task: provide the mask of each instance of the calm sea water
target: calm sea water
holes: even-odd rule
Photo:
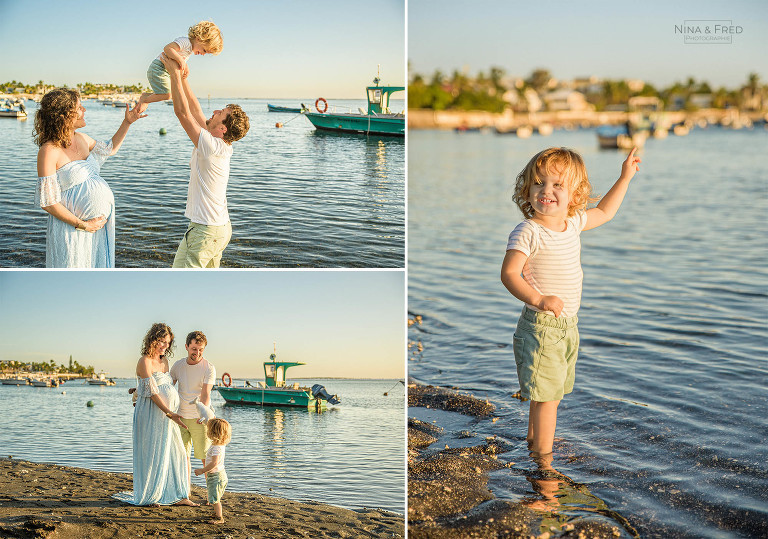
[[[405,485],[404,468],[404,387],[395,380],[301,380],[302,385],[323,384],[331,394],[338,394],[343,403],[319,413],[302,409],[227,406],[217,391],[213,390],[212,403],[217,415],[232,423],[233,438],[227,449],[226,466],[230,482],[228,489],[235,492],[250,492],[302,501],[312,500],[353,509],[376,507],[403,514]],[[132,407],[127,388],[135,386],[135,380],[118,380],[114,387],[88,386],[81,380],[70,381],[57,388],[0,386],[0,411],[14,416],[13,428],[0,429],[0,444],[4,454],[27,460],[116,472],[132,473]],[[205,487],[204,479],[193,477],[193,484]],[[88,400],[94,401],[94,408],[85,407]]]
[[[768,354],[768,168],[765,164],[768,130],[729,132],[713,128],[693,131],[689,136],[649,141],[641,154],[643,161],[618,214],[612,222],[582,235],[583,297],[579,318],[581,341],[575,390],[560,403],[554,467],[570,478],[584,496],[560,491],[560,513],[567,519],[597,512],[619,524],[624,517],[643,537],[768,537]],[[408,337],[425,348],[410,355],[409,375],[420,382],[457,387],[495,403],[500,420],[472,425],[478,441],[495,434],[514,447],[501,458],[518,463],[510,470],[494,473],[489,486],[498,498],[516,500],[536,498],[531,462],[524,444],[528,405],[510,397],[518,386],[511,343],[521,304],[500,284],[499,275],[508,234],[522,218],[511,200],[515,176],[535,153],[549,146],[571,146],[584,156],[595,192],[604,194],[618,177],[624,155],[598,149],[594,131],[558,132],[547,138],[535,137],[526,140],[491,135],[417,131],[409,133],[409,311],[424,316],[423,326],[412,326]]]
[[[403,138],[324,134],[316,131],[307,119],[298,115],[267,112],[266,102],[297,107],[302,100],[200,99],[206,116],[233,101],[241,105],[249,116],[251,126],[247,137],[235,143],[227,196],[234,235],[223,257],[222,267],[404,267],[405,148]],[[114,192],[116,201],[116,267],[169,267],[188,222],[184,215],[192,144],[174,116],[173,107],[162,103],[149,106],[149,116],[133,124],[120,151],[106,162],[101,173]],[[0,214],[5,231],[0,240],[0,267],[45,267],[46,213],[33,205],[37,148],[32,141],[34,108],[30,100],[28,121],[0,118],[0,169],[4,183]],[[85,101],[87,126],[81,130],[96,139],[110,139],[122,121],[124,109],[106,107],[93,101]],[[328,100],[341,111],[367,106],[363,100]],[[402,102],[393,102],[393,109],[402,109]],[[159,129],[165,128],[168,135],[160,136]],[[307,99],[302,102],[311,106],[315,101]],[[285,125],[279,129],[274,126],[278,121]]]

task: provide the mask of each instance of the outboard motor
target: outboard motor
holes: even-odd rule
[[[316,384],[312,386],[311,390],[313,397],[317,399],[320,398],[327,401],[328,403],[336,405],[341,402],[337,395],[330,395],[324,386],[319,384]]]

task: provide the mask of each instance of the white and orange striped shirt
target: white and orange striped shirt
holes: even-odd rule
[[[557,296],[563,301],[564,305],[561,315],[567,317],[575,316],[579,309],[582,290],[583,274],[580,261],[580,234],[587,222],[586,212],[582,210],[566,220],[566,230],[561,232],[551,230],[529,219],[522,222],[512,231],[508,239],[507,250],[517,250],[528,256],[523,268],[523,279],[540,294]],[[527,304],[533,310],[541,312],[537,307]]]

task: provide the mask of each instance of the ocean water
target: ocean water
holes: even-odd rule
[[[250,117],[249,135],[235,143],[227,196],[234,235],[223,256],[222,267],[404,267],[405,250],[405,146],[403,138],[325,134],[316,131],[307,119],[296,114],[267,112],[267,103],[298,107],[301,100],[273,99],[199,99],[206,116],[232,102],[239,103]],[[102,166],[102,175],[114,192],[116,203],[116,266],[132,268],[169,267],[189,221],[184,216],[192,145],[173,113],[173,107],[162,103],[149,105],[148,117],[133,123],[120,151]],[[37,148],[33,141],[34,104],[28,100],[28,120],[0,118],[0,169],[4,183],[0,217],[6,229],[0,240],[0,267],[45,267],[46,212],[34,205]],[[93,101],[85,101],[87,125],[81,131],[97,139],[110,139],[122,121],[124,109],[106,107]],[[367,106],[364,100],[329,100],[329,105],[341,112]],[[403,101],[395,101],[391,108],[401,110]],[[311,107],[315,98],[302,101]],[[159,135],[160,128],[166,128],[167,135]]]
[[[302,501],[316,501],[353,509],[380,508],[403,514],[405,486],[404,386],[396,380],[299,379],[302,386],[320,383],[332,394],[338,394],[343,403],[319,412],[302,409],[237,406],[227,405],[216,390],[212,391],[212,405],[218,415],[232,424],[233,438],[228,446],[225,465],[229,479],[228,491],[250,492]],[[135,386],[135,379],[119,379],[114,387],[86,386],[83,380],[74,380],[55,388],[0,386],[0,410],[13,416],[13,428],[0,429],[0,443],[4,455],[26,460],[115,472],[132,473],[132,403],[126,389]],[[205,487],[204,479],[192,476],[193,484]],[[92,409],[85,406],[89,400],[95,401]]]
[[[561,522],[589,515],[618,525],[625,536],[660,537],[768,537],[768,293],[768,168],[765,164],[768,130],[694,129],[689,136],[648,141],[640,156],[644,160],[614,221],[582,234],[583,297],[579,317],[581,341],[574,392],[564,398],[559,409],[553,467],[568,478],[554,491],[538,478],[525,446],[528,404],[511,398],[518,386],[511,340],[522,305],[498,280],[508,234],[523,219],[511,199],[515,176],[535,153],[549,146],[568,146],[583,154],[595,193],[605,194],[619,176],[623,153],[598,150],[594,130],[558,131],[551,136],[520,139],[489,134],[416,131],[409,133],[409,312],[423,316],[423,323],[410,328],[409,376],[422,383],[454,387],[493,402],[500,419],[471,424],[476,443],[493,434],[511,445],[501,459],[517,463],[510,469],[492,473],[489,486],[498,498],[553,507]]]

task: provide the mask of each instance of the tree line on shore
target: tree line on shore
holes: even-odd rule
[[[147,90],[140,82],[134,85],[96,84],[89,82],[79,83],[74,87],[83,95],[121,93],[140,93]],[[8,82],[0,83],[0,89],[7,93],[43,94],[46,90],[60,86],[53,84],[47,83],[41,80],[34,84],[29,84],[14,80]],[[69,86],[65,84],[59,87],[69,88]]]
[[[12,360],[4,362],[4,370],[18,371],[25,370],[32,372],[42,372],[48,374],[60,373],[77,374],[86,377],[92,376],[95,372],[94,366],[85,366],[80,364],[70,356],[68,366],[61,364],[57,366],[52,358],[49,362],[34,362],[26,363]]]
[[[430,77],[411,72],[408,88],[408,107],[419,109],[448,110],[473,110],[501,113],[508,109],[527,112],[527,103],[532,92],[541,97],[554,90],[565,88],[581,92],[586,100],[598,111],[627,105],[629,98],[637,96],[658,97],[667,110],[670,106],[691,112],[699,108],[693,96],[706,96],[712,108],[755,108],[754,103],[758,103],[757,110],[762,110],[768,102],[768,85],[761,84],[757,73],[750,73],[745,84],[735,89],[719,88],[713,89],[707,81],[697,81],[691,76],[684,82],[676,82],[668,87],[659,89],[647,82],[627,80],[598,80],[594,78],[566,82],[555,79],[547,69],[536,69],[526,78],[510,78],[500,67],[491,67],[487,73],[480,71],[473,77],[456,70],[449,76],[437,69]],[[544,102],[542,110],[547,110]]]

